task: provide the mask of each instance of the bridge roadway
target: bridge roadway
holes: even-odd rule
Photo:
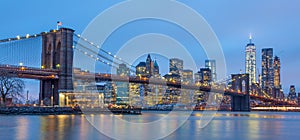
[[[81,71],[76,71],[75,69],[73,78],[82,80],[95,81],[108,81],[125,82],[134,83],[147,84],[160,85],[174,87],[182,89],[197,90],[207,92],[211,92],[234,96],[244,96],[245,94],[244,92],[232,90],[221,85],[214,85],[210,86],[199,84],[184,84],[179,82],[169,81],[164,80],[166,79],[156,78],[150,78],[134,76],[122,76],[110,74],[97,73],[93,73]],[[60,70],[52,69],[47,69],[28,67],[24,66],[4,65],[0,65],[0,72],[4,72],[9,74],[9,76],[21,78],[41,80],[58,80],[59,76]],[[289,104],[294,105],[287,101],[281,101],[271,98],[267,98],[267,97],[250,94],[251,99],[259,100],[267,102],[275,102],[279,104]]]
[[[162,85],[179,88],[183,89],[198,90],[207,92],[222,93],[220,94],[225,93],[223,94],[228,95],[242,96],[246,93],[244,93],[223,87],[219,85],[211,86],[200,85],[194,84],[182,84],[179,82],[167,81],[163,79],[157,78],[149,78],[134,76],[121,76],[110,74],[93,73],[80,71],[78,72],[74,71],[74,78],[77,79],[82,79],[100,81],[110,81],[123,82],[136,83],[145,84]],[[0,65],[0,71],[8,73],[10,77],[11,76],[21,78],[31,79],[44,80],[58,80],[60,71],[59,70],[51,69],[47,69],[28,67],[24,66],[4,65]]]
[[[60,71],[59,70],[49,69],[45,69],[22,66],[6,65],[0,65],[0,72],[3,72],[8,74],[8,76],[16,77],[21,78],[32,79],[41,80],[45,80],[50,79],[48,80],[55,79],[59,79],[59,77],[58,76]]]

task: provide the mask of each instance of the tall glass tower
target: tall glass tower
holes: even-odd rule
[[[216,64],[216,60],[205,60],[205,67],[210,69],[211,71],[212,81],[215,82],[217,81],[217,75]]]
[[[270,95],[272,95],[272,93],[271,89],[273,88],[274,84],[274,80],[273,63],[273,48],[266,48],[262,49],[262,89]]]
[[[274,59],[273,67],[274,71],[274,87],[277,88],[281,88],[280,73],[280,67],[281,69],[280,62],[280,58],[277,56],[275,56]]]
[[[254,43],[252,43],[252,35],[250,34],[249,38],[249,42],[246,46],[246,59],[245,70],[247,74],[248,72],[249,76],[249,80],[250,80],[249,82],[251,88],[252,83],[256,83],[257,82],[256,79],[256,47]]]

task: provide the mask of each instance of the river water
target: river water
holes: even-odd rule
[[[42,139],[49,140],[80,140],[97,139],[101,140],[112,139],[111,135],[126,132],[122,138],[123,139],[141,139],[145,140],[149,138],[153,139],[159,138],[152,135],[155,133],[159,133],[167,129],[174,129],[174,132],[163,137],[158,137],[161,139],[173,140],[174,139],[178,140],[209,139],[231,139],[243,139],[247,140],[260,139],[277,140],[296,139],[300,139],[300,113],[294,112],[217,112],[211,122],[203,128],[200,127],[201,112],[193,112],[184,123],[180,126],[176,120],[183,118],[179,117],[170,117],[166,123],[161,123],[160,127],[151,129],[135,130],[135,132],[119,131],[117,130],[128,130],[130,126],[126,125],[121,125],[115,126],[115,119],[119,119],[134,123],[146,124],[150,122],[154,122],[167,115],[167,112],[143,112],[143,115],[133,115],[129,116],[123,115],[58,115],[36,116],[24,115],[20,116],[8,115],[0,115],[0,140],[11,140],[9,139],[28,140]],[[135,137],[134,133],[138,133],[145,137]],[[113,137],[117,139],[121,137]]]

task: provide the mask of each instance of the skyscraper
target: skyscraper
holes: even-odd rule
[[[177,58],[173,58],[169,60],[169,69],[170,73],[175,74],[177,74],[181,76],[181,74],[183,70],[183,60]]]
[[[272,89],[274,85],[274,79],[273,62],[273,48],[265,48],[263,49],[262,50],[262,88],[267,94],[271,95],[272,93]]]
[[[210,69],[211,71],[212,80],[213,82],[217,81],[217,77],[216,66],[216,60],[205,60],[205,67]]]
[[[148,76],[149,77],[153,76],[154,70],[154,64],[151,58],[150,54],[148,54],[146,61],[146,72]]]
[[[198,72],[200,76],[200,82],[206,84],[210,84],[212,80],[212,78],[211,69],[207,68],[201,68],[199,72]]]
[[[250,82],[249,80],[250,88],[252,84],[257,82],[256,79],[256,47],[254,43],[252,43],[252,38],[251,34],[249,38],[249,42],[246,46],[246,60],[245,69],[246,73],[250,74],[249,75],[249,78]]]
[[[281,69],[280,62],[280,58],[277,56],[275,56],[274,59],[273,67],[274,71],[274,87],[279,89],[281,88],[280,73],[280,67]]]

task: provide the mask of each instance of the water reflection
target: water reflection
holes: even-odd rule
[[[127,123],[117,126],[116,119],[126,120],[138,123],[147,123],[161,118],[167,114],[157,112],[153,113],[149,112],[145,112],[140,116],[112,115],[91,115],[87,116],[81,115],[60,115],[56,116],[52,115],[46,116],[0,116],[0,139],[7,140],[13,139],[22,140],[42,139],[53,140],[61,140],[70,139],[74,140],[87,139],[100,139],[98,140],[112,139],[100,133],[85,119],[88,118],[97,125],[105,128],[104,132],[109,132],[113,134],[119,133],[125,135],[129,139],[134,139],[130,133],[139,133],[143,135],[145,140],[151,137],[152,132],[161,133],[169,129],[175,128],[179,125],[181,117],[179,116],[173,116],[161,123],[159,128],[136,129],[135,131],[130,132],[126,129],[132,127]],[[300,113],[275,113],[265,112],[237,113],[219,112],[210,124],[206,127],[201,129],[201,112],[194,112],[184,124],[184,125],[168,136],[161,139],[234,139],[294,139],[300,136],[298,132],[300,125]]]

